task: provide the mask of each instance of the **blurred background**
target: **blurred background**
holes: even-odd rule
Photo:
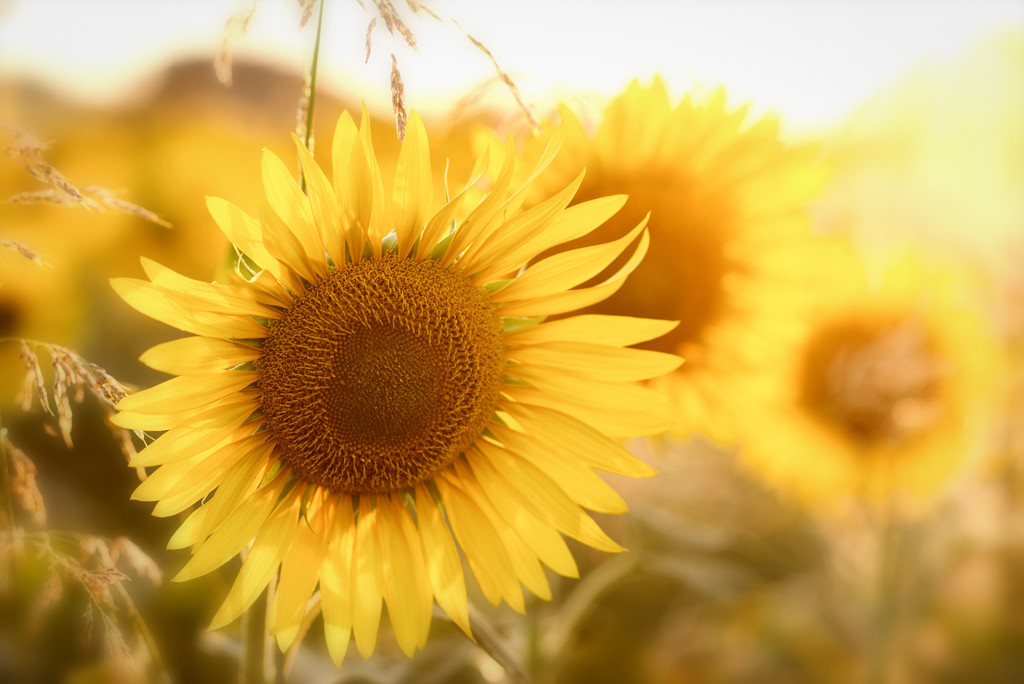
[[[503,607],[479,606],[511,652],[537,682],[1024,682],[1024,54],[1024,4],[1018,1],[813,3],[806,0],[657,2],[445,2],[394,4],[418,47],[386,31],[373,1],[326,6],[313,130],[326,147],[339,112],[368,107],[381,160],[396,158],[392,65],[399,67],[404,102],[425,117],[438,172],[462,179],[489,136],[512,134],[528,156],[532,116],[547,125],[567,103],[593,139],[629,81],[663,79],[672,108],[687,94],[702,103],[724,86],[730,112],[749,103],[743,132],[763,117],[778,118],[777,145],[810,150],[825,179],[800,205],[813,247],[788,257],[727,234],[722,249],[743,248],[757,273],[779,271],[805,289],[797,308],[770,284],[751,279],[744,305],[788,328],[747,372],[699,376],[720,394],[757,400],[721,403],[732,427],[679,408],[686,430],[629,446],[662,473],[651,480],[613,482],[631,506],[628,515],[596,517],[631,553],[608,557],[576,544],[581,580],[553,579],[554,601],[534,601],[524,618]],[[144,350],[175,332],[130,310],[106,284],[110,277],[141,277],[141,255],[198,279],[215,278],[229,248],[204,209],[208,194],[249,206],[259,189],[259,150],[267,146],[288,160],[313,44],[315,17],[300,32],[300,2],[0,0],[0,398],[9,507],[0,554],[0,681],[81,682],[130,681],[223,682],[237,677],[238,630],[203,631],[233,577],[234,567],[182,585],[168,583],[187,555],[164,548],[178,521],[150,517],[151,505],[129,500],[140,475],[125,465],[133,439],[108,425],[104,390],[117,384],[80,359],[98,365],[130,390],[164,379],[136,361]],[[316,627],[298,652],[288,682],[500,682],[510,675],[450,625],[436,619],[426,651],[408,661],[387,638],[367,662],[352,653],[340,671],[331,665]],[[699,338],[695,354],[716,354],[716,334]],[[701,267],[681,250],[676,263],[683,272]],[[760,193],[786,195],[786,187],[767,184]]]

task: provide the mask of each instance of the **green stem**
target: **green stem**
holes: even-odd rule
[[[315,39],[313,56],[311,64],[309,85],[310,89],[306,119],[306,129],[304,138],[304,142],[308,149],[311,141],[313,126],[313,117],[316,95],[316,85],[323,21],[325,1],[321,0],[319,8],[316,35]]]
[[[317,90],[316,86],[325,2],[321,0],[318,13],[317,26],[309,77],[306,87],[308,91],[306,95],[306,109],[304,119],[304,129],[302,136],[305,147],[310,150],[313,136],[313,121]],[[300,187],[305,191],[305,179],[300,166]]]
[[[268,596],[268,591],[265,589],[245,614],[244,631],[244,656],[241,680],[242,684],[266,684],[265,660],[266,628]]]
[[[893,504],[890,500],[883,513],[884,518],[881,522],[880,537],[881,546],[871,639],[868,680],[872,684],[884,684],[888,679],[890,657],[893,651],[893,641],[895,633],[896,606],[894,604],[897,598],[899,561],[899,529]]]

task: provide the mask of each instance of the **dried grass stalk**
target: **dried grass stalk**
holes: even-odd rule
[[[317,0],[298,0],[301,13],[299,28],[300,32],[304,29],[311,17]]]
[[[534,131],[538,132],[541,130],[539,122],[523,98],[521,92],[510,76],[505,72],[489,49],[480,41],[464,30],[456,20],[451,20],[456,27],[475,47],[486,55],[494,67],[499,78],[511,92],[518,105],[529,121]]]
[[[3,443],[0,453],[5,454],[8,460],[9,476],[8,484],[12,499],[29,518],[34,525],[41,527],[46,524],[46,509],[44,500],[38,486],[36,478],[36,468],[27,455],[10,441],[6,429],[0,433],[0,439]]]
[[[408,111],[406,106],[404,84],[398,66],[396,57],[392,52],[391,57],[392,65],[390,82],[391,88],[393,112],[396,120],[396,128],[399,140],[404,140],[405,133],[408,119]]]
[[[443,21],[440,16],[427,6],[421,4],[415,0],[405,0],[406,4],[413,13],[418,15],[421,12],[425,13],[437,21],[443,23]]]
[[[51,265],[43,260],[35,251],[25,244],[19,241],[5,238],[0,238],[0,246],[16,252],[26,259],[41,267],[50,267]]]
[[[365,57],[364,64],[368,63],[371,54],[372,44],[372,32],[376,25],[377,18],[373,17],[368,25],[365,40]]]
[[[31,408],[33,392],[37,395],[42,408],[51,415],[56,415],[61,435],[69,448],[73,445],[71,440],[72,418],[72,403],[82,403],[86,390],[111,410],[127,393],[125,387],[101,367],[86,360],[72,350],[59,345],[23,340],[21,347],[21,358],[27,367],[27,375],[22,389],[21,404],[24,411]],[[50,355],[53,376],[52,393],[52,403],[47,393],[40,362],[36,350],[41,348]]]
[[[226,86],[232,86],[232,61],[233,49],[235,41],[246,34],[256,10],[258,0],[254,0],[249,9],[238,12],[230,17],[224,28],[220,48],[214,62],[214,71],[219,82]]]
[[[67,180],[60,172],[45,161],[42,153],[48,146],[26,130],[0,121],[0,129],[13,136],[13,141],[1,152],[6,156],[10,157],[33,176],[47,185],[61,198],[61,203],[70,204],[84,203],[85,199],[81,191]]]

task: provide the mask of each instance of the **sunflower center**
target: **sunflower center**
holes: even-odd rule
[[[408,487],[432,477],[474,441],[492,417],[499,399],[504,365],[504,344],[501,323],[485,291],[470,284],[467,278],[430,260],[418,261],[386,255],[379,259],[365,260],[336,269],[308,289],[282,319],[272,323],[259,364],[261,403],[267,426],[279,448],[280,456],[299,477],[341,493],[380,493]]]
[[[728,204],[711,197],[695,197],[696,184],[679,177],[679,170],[666,171],[662,177],[655,171],[644,172],[641,183],[636,178],[605,174],[598,168],[589,171],[575,199],[576,203],[614,193],[628,193],[629,199],[624,208],[596,230],[581,239],[560,247],[558,251],[607,242],[620,237],[637,225],[650,209],[650,248],[644,259],[616,293],[585,312],[679,320],[679,325],[666,335],[636,346],[693,357],[706,329],[721,315],[723,278],[736,267],[726,255],[727,231],[731,221]],[[597,284],[623,265],[630,254],[628,250],[588,285]]]
[[[902,444],[921,434],[937,422],[943,411],[942,389],[943,367],[928,338],[926,331],[911,319],[890,324],[850,322],[825,329],[813,339],[805,356],[801,382],[802,396],[808,409],[831,425],[837,426],[851,438],[865,444]]]

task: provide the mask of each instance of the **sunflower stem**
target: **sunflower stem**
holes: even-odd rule
[[[883,684],[889,680],[890,660],[895,632],[896,607],[894,603],[897,595],[899,548],[899,533],[893,503],[890,499],[886,506],[879,530],[880,553],[875,603],[872,619],[868,681],[872,684]]]
[[[485,617],[473,604],[469,602],[468,607],[469,615],[477,645],[504,669],[509,681],[515,684],[532,684],[532,679],[521,661],[501,638]]]
[[[268,599],[268,592],[265,588],[246,613],[243,630],[244,634],[244,655],[241,680],[241,684],[266,684],[265,659],[267,607]]]
[[[313,133],[313,121],[317,91],[316,86],[325,2],[321,0],[319,6],[316,32],[309,75],[305,88],[305,109],[302,126],[301,137],[306,148],[310,149]],[[300,165],[299,175],[301,188],[304,192],[306,188],[305,178]]]

